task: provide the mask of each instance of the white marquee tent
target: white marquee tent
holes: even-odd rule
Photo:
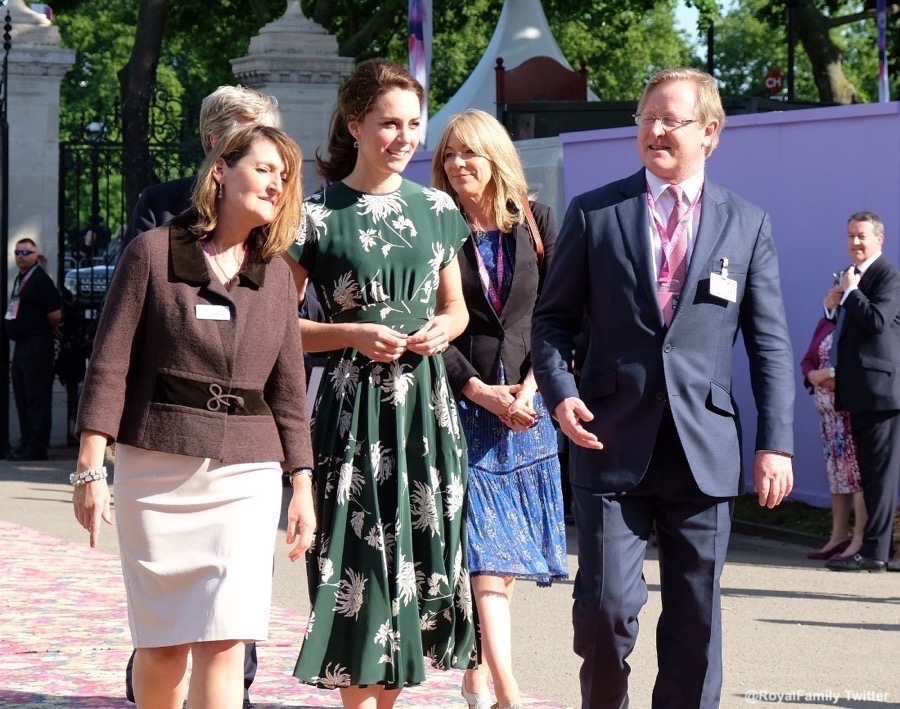
[[[502,57],[506,68],[513,69],[534,56],[549,56],[571,70],[571,65],[566,59],[550,31],[540,0],[505,0],[495,31],[484,54],[468,78],[442,109],[429,118],[426,139],[428,150],[436,144],[450,116],[468,108],[478,108],[496,115],[496,102],[495,66],[497,57]],[[589,91],[589,100],[598,100],[595,95]]]

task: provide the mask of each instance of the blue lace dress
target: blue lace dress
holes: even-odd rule
[[[467,524],[471,575],[491,575],[533,578],[543,587],[555,580],[568,578],[564,519],[557,437],[548,411],[538,393],[533,405],[540,418],[538,424],[524,432],[515,432],[502,423],[498,417],[473,402],[461,397],[458,403],[461,424],[468,446],[469,471]],[[515,243],[513,239],[501,239],[499,230],[476,235],[476,245],[492,288],[504,304],[509,294],[513,277],[512,266],[515,262]],[[498,277],[498,251],[502,244],[503,250],[502,282]],[[507,383],[501,360],[498,381]]]

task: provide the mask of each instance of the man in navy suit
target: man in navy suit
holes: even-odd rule
[[[829,560],[825,566],[836,571],[885,571],[890,557],[893,525],[900,479],[900,271],[883,256],[884,227],[880,218],[872,212],[856,212],[848,220],[848,247],[852,263],[844,272],[840,283],[828,295],[839,301],[841,313],[835,331],[837,355],[834,376],[836,408],[849,412],[867,513],[863,544],[858,553],[851,558]],[[891,562],[891,570],[900,570],[895,562]]]
[[[729,540],[733,499],[742,492],[740,422],[732,390],[732,346],[739,332],[744,336],[758,417],[753,474],[760,505],[776,507],[792,489],[793,358],[783,308],[775,249],[767,213],[705,178],[705,160],[716,146],[725,116],[713,77],[693,69],[662,70],[649,81],[637,109],[638,149],[644,168],[635,174],[576,197],[567,210],[532,329],[533,363],[539,389],[571,442],[573,507],[578,538],[579,567],[573,593],[574,650],[583,660],[580,674],[583,709],[628,706],[628,658],[636,642],[639,612],[648,598],[642,571],[648,536],[656,526],[663,607],[657,629],[658,672],[651,705],[663,709],[706,709],[719,706],[722,682],[720,577]],[[577,386],[572,373],[573,346],[586,318],[588,339]]]

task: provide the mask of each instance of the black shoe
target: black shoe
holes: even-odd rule
[[[900,559],[895,560],[887,562],[887,571],[894,572],[900,572]]]
[[[825,565],[828,569],[836,571],[855,571],[884,572],[888,569],[886,562],[861,556],[860,554],[856,554],[848,559],[836,559],[828,560]]]

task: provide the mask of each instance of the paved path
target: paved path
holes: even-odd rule
[[[129,648],[114,530],[104,528],[99,550],[87,549],[87,537],[72,516],[67,476],[74,464],[75,449],[56,448],[49,462],[16,464],[0,461],[0,707],[121,707],[121,674]],[[725,676],[721,707],[797,705],[854,709],[900,708],[900,574],[838,574],[805,559],[803,547],[749,536],[734,535],[723,577]],[[578,663],[571,650],[571,581],[544,590],[521,581],[513,607],[516,673],[530,706],[579,707]],[[308,693],[290,678],[308,606],[302,565],[289,564],[286,545],[276,551],[272,640],[260,649],[260,672],[252,694],[259,707],[339,706],[338,698],[327,692]],[[654,626],[660,607],[658,567],[651,553],[644,568],[651,595],[642,616],[643,631],[631,659],[632,709],[648,709],[655,672]],[[422,688],[405,692],[397,707],[465,707],[458,693],[459,673],[435,673]],[[575,573],[575,540],[570,536],[570,573]]]

